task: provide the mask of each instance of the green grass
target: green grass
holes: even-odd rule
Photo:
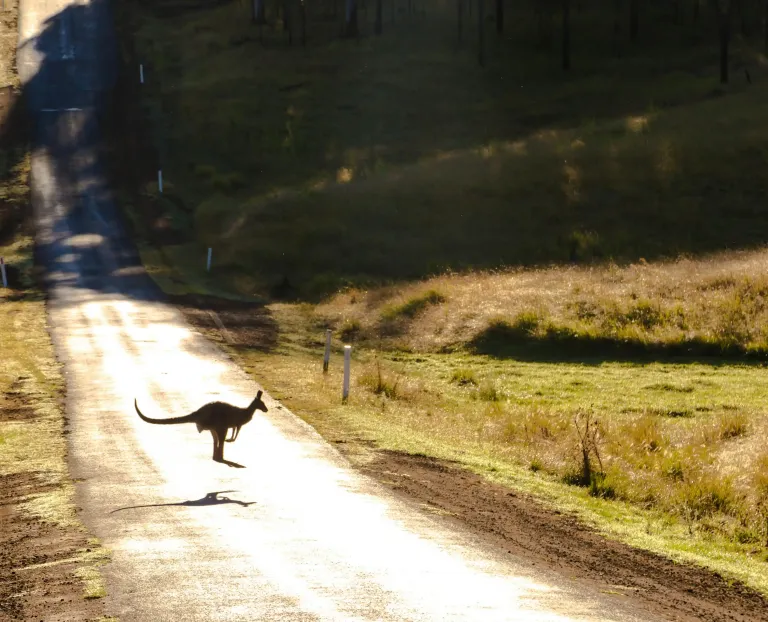
[[[440,271],[560,262],[652,258],[763,244],[768,222],[760,205],[766,189],[766,131],[762,119],[767,73],[754,40],[734,39],[733,63],[750,67],[752,86],[735,68],[730,86],[717,84],[717,43],[712,36],[712,14],[705,9],[700,23],[674,27],[666,14],[648,13],[640,43],[623,45],[621,58],[612,56],[612,14],[589,7],[574,15],[574,70],[565,77],[559,68],[557,47],[538,47],[534,11],[526,4],[509,7],[506,38],[499,40],[489,27],[487,68],[476,67],[473,44],[455,48],[454,5],[428,4],[428,20],[399,16],[381,37],[364,37],[358,42],[338,39],[338,22],[319,20],[324,4],[310,7],[309,48],[288,47],[283,34],[266,28],[264,44],[248,21],[248,4],[230,3],[184,12],[185,2],[162,2],[149,8],[126,4],[122,15],[149,70],[142,100],[147,115],[158,119],[152,136],[163,163],[168,194],[177,197],[187,212],[166,201],[150,214],[178,220],[187,241],[164,249],[166,260],[192,280],[204,279],[205,248],[214,247],[214,279],[219,287],[243,295],[264,294],[286,274],[304,297],[318,297],[343,285],[417,278]],[[149,173],[143,193],[127,203],[134,212],[157,191]],[[656,322],[639,307],[639,321]]]
[[[383,353],[357,348],[353,363],[352,390],[348,404],[342,407],[340,355],[335,353],[329,374],[321,374],[320,355],[304,346],[311,337],[289,332],[276,352],[268,353],[239,349],[233,352],[241,364],[326,438],[369,439],[377,447],[452,459],[487,478],[530,493],[548,503],[575,514],[604,533],[643,548],[710,567],[768,594],[768,571],[765,566],[767,529],[761,499],[765,492],[768,428],[768,387],[763,366],[655,363],[556,364],[502,360],[467,354]],[[605,471],[591,487],[569,484],[581,467],[574,415],[588,410],[597,421],[600,431],[598,449]],[[284,326],[295,326],[295,310],[281,305],[273,308]]]

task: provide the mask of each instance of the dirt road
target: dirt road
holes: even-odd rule
[[[109,12],[102,0],[80,5],[51,0],[23,0],[19,68],[36,127],[31,175],[41,257],[47,267],[52,335],[67,379],[72,466],[84,523],[114,554],[106,570],[109,612],[124,621],[203,620],[539,620],[656,620],[634,600],[586,588],[575,579],[535,569],[521,558],[500,554],[454,524],[425,512],[350,467],[344,458],[306,425],[267,396],[268,413],[258,415],[226,449],[226,457],[246,467],[239,469],[212,462],[210,436],[198,434],[194,426],[153,426],[141,421],[132,408],[135,396],[148,416],[178,416],[216,398],[244,406],[259,388],[209,341],[191,329],[179,311],[163,303],[126,237],[103,175],[98,148],[98,119],[103,94],[111,87]]]

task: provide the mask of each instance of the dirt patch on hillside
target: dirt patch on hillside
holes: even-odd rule
[[[80,622],[100,617],[103,612],[102,601],[84,599],[84,584],[74,573],[82,564],[77,561],[78,552],[88,548],[86,535],[75,529],[63,529],[44,522],[20,510],[20,505],[26,498],[50,490],[51,486],[41,481],[36,473],[22,473],[0,477],[0,569],[0,621],[30,621],[55,620],[59,622]]]
[[[572,516],[548,508],[530,497],[488,481],[451,463],[426,457],[374,449],[373,459],[360,466],[361,470],[405,497],[457,520],[499,550],[540,568],[548,569],[591,585],[596,589],[625,601],[630,598],[651,614],[682,622],[747,622],[768,621],[768,600],[740,583],[727,581],[715,573],[686,564],[679,564],[660,556],[607,539]],[[270,330],[253,330],[254,317],[266,321],[266,310],[239,304],[230,305],[220,300],[215,303],[215,310],[227,334],[226,340],[235,342],[238,347],[269,349],[277,338],[276,326],[269,324]],[[222,338],[222,329],[211,317],[207,299],[186,300],[179,307],[193,326],[215,338]],[[357,440],[336,440],[338,448],[354,462],[361,449]]]

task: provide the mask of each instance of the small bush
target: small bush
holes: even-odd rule
[[[478,383],[474,371],[468,368],[460,368],[453,371],[450,382],[463,386],[471,385],[476,386]]]
[[[354,341],[359,335],[361,333],[362,327],[359,321],[355,319],[346,319],[342,325],[340,332],[340,336],[343,341]]]
[[[623,437],[629,440],[633,447],[640,449],[643,453],[654,453],[665,447],[667,443],[666,438],[661,428],[658,418],[649,415],[645,415],[627,425],[623,432]]]
[[[502,399],[502,395],[494,385],[490,383],[485,383],[476,390],[475,397],[480,400],[491,402],[497,402]]]
[[[382,312],[382,319],[389,321],[404,317],[412,319],[431,306],[441,304],[446,301],[446,296],[435,290],[430,290],[422,295],[413,298],[400,305],[385,308]]]
[[[515,334],[523,336],[532,336],[537,333],[539,327],[542,319],[539,314],[531,311],[520,312],[509,325],[509,329]]]
[[[712,476],[700,476],[696,479],[684,483],[679,486],[674,504],[678,513],[685,519],[688,524],[689,532],[692,532],[695,523],[719,513],[727,513],[735,506],[736,498],[730,479],[718,479]]]
[[[215,166],[203,164],[199,164],[194,167],[194,172],[195,176],[207,181],[211,179],[216,176],[217,172]]]
[[[643,389],[648,390],[666,391],[670,392],[685,393],[692,393],[696,388],[689,386],[674,385],[670,383],[656,383],[643,387]]]
[[[383,395],[389,399],[397,399],[401,396],[398,390],[399,378],[393,380],[386,378],[382,371],[380,361],[377,360],[375,371],[360,375],[359,383],[367,388],[377,395]]]
[[[214,174],[209,180],[209,182],[215,190],[225,194],[230,194],[245,187],[246,184],[244,179],[241,174],[232,172],[234,173],[222,174]]]
[[[749,422],[747,417],[744,413],[738,412],[731,412],[720,415],[717,425],[719,439],[726,440],[743,436],[747,434],[749,430]]]

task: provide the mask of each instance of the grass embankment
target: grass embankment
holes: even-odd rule
[[[735,36],[733,69],[749,68],[751,85],[735,70],[730,86],[718,86],[715,17],[703,7],[700,20],[676,25],[662,15],[649,13],[640,41],[613,55],[612,17],[590,6],[574,14],[574,70],[563,76],[555,48],[538,48],[532,8],[508,7],[506,39],[490,36],[487,68],[477,69],[471,45],[455,49],[455,24],[434,6],[425,20],[399,15],[380,38],[339,41],[337,25],[311,13],[309,50],[287,47],[281,33],[265,28],[264,41],[247,21],[248,6],[232,3],[198,9],[178,3],[126,7],[139,56],[150,69],[143,97],[165,173],[166,193],[159,197],[152,177],[127,204],[140,236],[155,242],[144,247],[144,260],[164,287],[173,292],[216,290],[251,298],[264,295],[286,276],[293,287],[281,290],[314,303],[272,305],[282,336],[277,351],[236,351],[243,366],[327,436],[371,438],[377,446],[452,458],[488,476],[535,493],[634,545],[702,563],[768,593],[768,465],[763,367],[735,358],[767,354],[765,252],[755,250],[696,260],[696,254],[758,246],[766,241],[768,217],[761,206],[766,192],[765,60],[745,37]],[[318,371],[321,333],[326,325],[356,344],[352,401],[342,408],[338,365],[324,378]],[[359,286],[315,305],[341,284]],[[205,248],[214,249],[213,272],[205,274]],[[448,270],[459,272],[412,284],[406,282]],[[598,262],[593,268],[562,264]]]
[[[84,616],[98,611],[93,605],[81,606],[68,602],[73,593],[86,599],[102,598],[106,593],[97,567],[108,559],[108,552],[87,535],[76,514],[73,483],[68,472],[63,410],[64,381],[47,331],[45,297],[34,277],[34,244],[29,192],[29,146],[26,141],[24,103],[14,62],[18,36],[16,3],[8,3],[0,27],[0,83],[4,97],[0,111],[0,253],[6,263],[9,288],[0,287],[0,350],[3,364],[0,368],[0,492],[6,509],[4,526],[0,539],[4,555],[3,573],[0,609],[10,614],[29,615],[54,609],[65,615]]]

